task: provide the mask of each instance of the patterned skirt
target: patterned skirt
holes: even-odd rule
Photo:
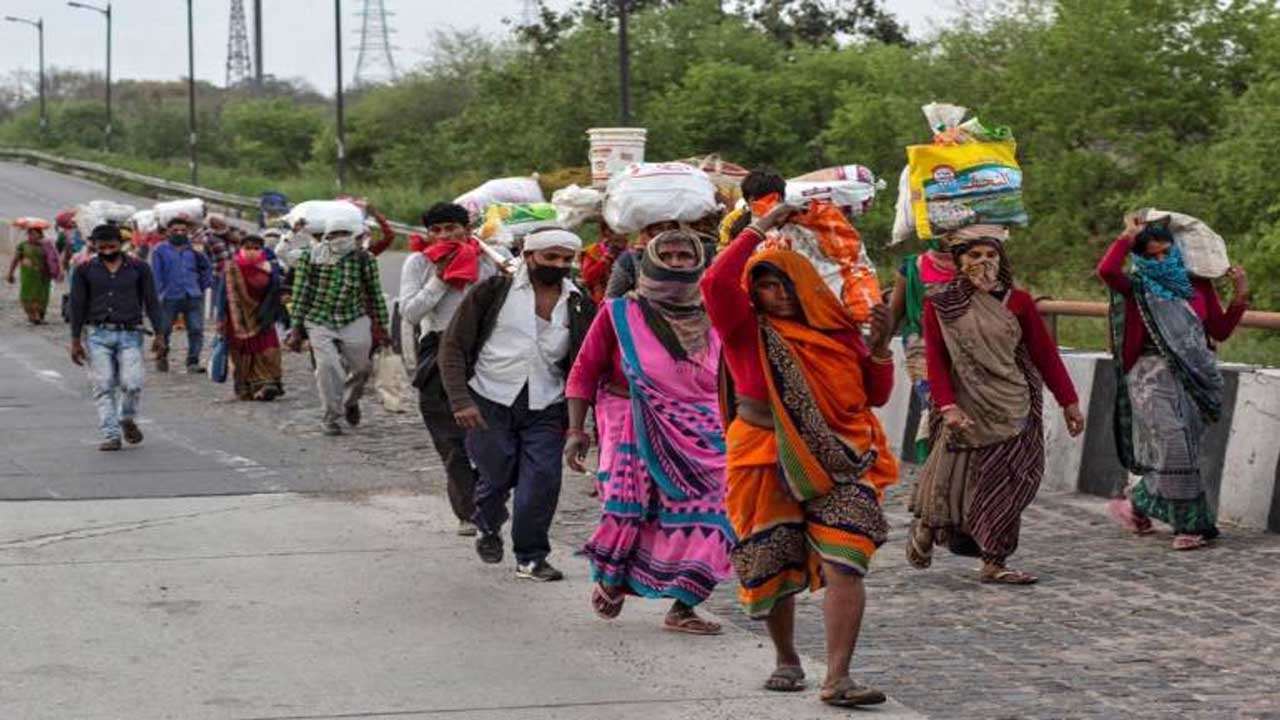
[[[728,514],[739,539],[731,557],[740,582],[739,597],[745,611],[751,618],[764,619],[781,600],[807,589],[816,591],[825,585],[822,566],[826,562],[854,575],[865,575],[874,552],[887,539],[888,527],[874,489],[862,484],[837,484],[831,493],[802,504],[793,498],[778,474],[777,442],[773,431],[752,425],[739,418],[730,425],[726,437],[728,448]]]

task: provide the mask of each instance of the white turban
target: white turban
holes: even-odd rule
[[[553,248],[560,248],[578,252],[582,250],[583,244],[581,238],[572,232],[566,230],[553,228],[537,231],[526,236],[523,247],[524,253]]]

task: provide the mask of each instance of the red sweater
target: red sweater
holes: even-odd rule
[[[1062,361],[1055,343],[1049,334],[1031,296],[1023,290],[1012,289],[1006,306],[1017,318],[1022,330],[1022,342],[1027,348],[1032,361],[1060,406],[1065,407],[1078,403],[1078,399],[1073,383]],[[930,391],[935,407],[946,408],[955,404],[955,394],[951,375],[952,363],[932,301],[926,300],[924,306],[924,331]]]
[[[712,324],[722,339],[724,357],[735,386],[736,393],[761,402],[768,402],[767,386],[760,358],[760,342],[758,320],[742,281],[745,269],[754,251],[763,238],[751,228],[747,228],[726,248],[720,252],[701,280],[701,288],[705,305]],[[887,403],[893,387],[894,371],[893,364],[874,362],[862,339],[857,333],[842,332],[833,335],[858,353],[868,407],[880,407]]]
[[[1131,250],[1132,240],[1128,234],[1122,234],[1113,243],[1098,266],[1097,274],[1112,290],[1125,296],[1125,332],[1122,351],[1123,366],[1125,371],[1130,370],[1137,361],[1147,340],[1147,332],[1132,294],[1132,282],[1124,270],[1125,262]],[[1191,278],[1194,294],[1189,302],[1193,310],[1203,323],[1207,335],[1219,342],[1227,341],[1247,309],[1247,303],[1233,302],[1225,312],[1210,280]]]

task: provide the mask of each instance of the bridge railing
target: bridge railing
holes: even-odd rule
[[[1050,298],[1036,298],[1037,308],[1045,320],[1055,341],[1057,340],[1057,317],[1107,318],[1109,310],[1108,303],[1088,301],[1058,300]],[[1239,327],[1276,331],[1280,331],[1280,312],[1246,311]]]

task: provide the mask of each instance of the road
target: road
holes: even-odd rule
[[[809,693],[782,708],[752,692],[768,654],[763,628],[738,613],[729,584],[716,591],[707,606],[734,627],[724,639],[675,646],[649,632],[659,605],[630,601],[622,621],[608,626],[589,619],[585,565],[571,553],[590,532],[600,511],[585,478],[568,475],[554,529],[556,561],[571,574],[564,586],[532,589],[510,580],[509,567],[477,567],[466,544],[451,538],[439,465],[418,419],[370,406],[359,432],[337,440],[320,438],[310,370],[300,355],[286,359],[286,398],[266,405],[230,401],[230,389],[181,374],[148,377],[143,412],[148,439],[143,448],[104,458],[94,451],[93,416],[83,373],[64,360],[65,326],[27,330],[6,287],[0,293],[0,484],[7,498],[33,501],[0,503],[0,601],[7,609],[0,640],[10,652],[0,658],[0,717],[437,717],[686,717],[690,718],[825,717]],[[1020,589],[980,585],[972,561],[940,553],[928,572],[908,568],[903,553],[910,474],[885,499],[893,537],[877,555],[868,582],[869,605],[854,671],[902,703],[866,717],[926,716],[950,720],[1120,718],[1280,720],[1280,536],[1229,528],[1212,551],[1171,553],[1168,533],[1136,540],[1110,527],[1096,499],[1043,493],[1024,516],[1016,565],[1042,577],[1040,585]],[[821,595],[799,599],[798,641],[807,658],[822,655]],[[26,210],[8,189],[16,180],[0,165],[0,208]],[[77,503],[35,501],[50,497],[85,498]],[[490,641],[492,635],[510,636],[512,647]],[[285,492],[323,490],[321,498]]]

